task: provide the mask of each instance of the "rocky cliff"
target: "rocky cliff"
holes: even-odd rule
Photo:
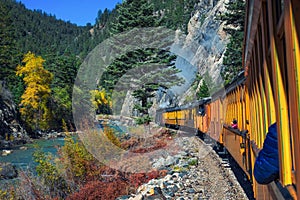
[[[203,76],[204,74],[209,75],[210,81],[209,86],[211,90],[216,87],[221,88],[223,85],[223,81],[220,75],[220,70],[223,60],[224,53],[226,48],[226,45],[229,41],[229,35],[224,30],[225,26],[224,23],[217,19],[218,15],[226,11],[225,4],[228,0],[201,0],[196,6],[195,12],[190,19],[188,26],[188,34],[179,40],[180,42],[173,46],[173,51],[179,52],[178,54],[190,63],[191,65],[196,67],[198,72]],[[183,104],[185,98],[192,95],[191,88],[182,94],[178,104]],[[192,80],[195,78],[195,74],[189,74],[191,75],[190,79]]]
[[[194,7],[195,7],[188,24],[188,33],[186,34],[179,30],[176,31],[175,41],[171,48],[171,52],[177,55],[176,67],[182,70],[181,75],[185,80],[185,84],[181,86],[176,86],[169,92],[163,95],[159,95],[158,102],[153,103],[155,107],[150,110],[155,110],[159,107],[167,107],[180,105],[193,100],[195,95],[191,86],[195,79],[198,71],[203,76],[209,77],[209,86],[211,90],[210,92],[213,93],[213,89],[218,88],[218,89],[223,87],[223,81],[220,75],[220,69],[222,65],[224,53],[226,48],[226,45],[229,41],[229,35],[224,30],[225,26],[223,22],[217,19],[218,15],[226,11],[225,4],[228,0],[200,0]],[[132,111],[133,98],[128,96],[124,102],[121,114],[130,115]]]
[[[11,99],[11,96],[9,92],[2,87],[0,82],[0,149],[3,148],[8,148],[14,145],[25,143],[28,138],[26,131],[23,128],[20,124],[18,118],[18,116],[15,105]]]

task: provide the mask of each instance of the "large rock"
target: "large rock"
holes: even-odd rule
[[[17,177],[18,175],[18,173],[16,169],[12,164],[8,163],[0,163],[0,180],[3,179],[12,179]]]
[[[26,132],[20,124],[18,118],[18,113],[16,109],[16,105],[14,103],[11,99],[11,97],[8,91],[6,90],[1,86],[0,89],[0,149],[2,148],[6,148],[9,146],[16,144],[22,143],[26,140],[28,139],[27,133]],[[12,140],[17,140],[12,142],[11,143]],[[0,80],[0,85],[2,85],[1,82]],[[9,141],[8,143],[6,142]]]

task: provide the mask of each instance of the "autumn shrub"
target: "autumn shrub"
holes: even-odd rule
[[[154,141],[154,143],[149,145],[150,142],[145,142],[148,143],[143,146],[144,145],[139,145],[139,146],[131,150],[131,152],[136,153],[142,153],[151,152],[166,147],[167,143],[165,141],[157,140],[158,141]]]
[[[73,181],[77,184],[86,180],[87,176],[88,175],[92,175],[96,167],[96,161],[92,154],[90,154],[82,143],[82,142],[77,139],[77,140],[72,136],[68,133],[65,138],[65,143],[63,147],[59,150],[60,159],[59,161],[62,166],[61,165],[61,170],[65,172],[66,179],[71,180],[75,180]]]
[[[170,136],[169,132],[161,132],[153,135],[147,138],[137,138],[133,137],[121,143],[112,129],[106,129],[101,133],[93,131],[83,133],[86,140],[84,145],[78,138],[67,133],[65,139],[65,145],[58,150],[59,158],[55,159],[40,152],[35,152],[35,160],[38,164],[37,168],[38,178],[30,184],[32,188],[23,189],[29,194],[36,197],[47,196],[47,199],[53,199],[55,198],[62,199],[66,198],[70,200],[75,199],[114,199],[120,196],[130,194],[136,191],[137,187],[150,180],[156,178],[167,175],[167,171],[161,171],[157,170],[141,173],[135,173],[123,172],[104,165],[97,160],[93,156],[85,147],[85,145],[92,145],[99,151],[106,153],[110,153],[110,148],[106,148],[106,145],[115,145],[135,153],[143,153],[153,151],[157,149],[163,148],[168,144],[166,139]],[[102,144],[103,136],[110,142]],[[38,180],[42,180],[39,185]],[[26,182],[29,182],[28,177]]]
[[[118,138],[117,136],[116,138],[115,132],[112,128],[105,126],[104,129],[104,133],[106,136],[110,141],[112,143],[118,147],[121,147],[121,143],[119,139]]]
[[[66,195],[61,192],[57,187],[54,193],[52,186],[49,186],[44,183],[44,179],[43,178],[38,176],[38,177],[28,171],[21,171],[19,175],[19,181],[15,187],[15,198],[13,199],[26,199],[49,200],[53,200],[66,197]]]
[[[42,181],[42,184],[49,189],[49,192],[51,196],[66,196],[66,195],[70,190],[70,189],[67,184],[67,183],[61,174],[57,169],[57,168],[53,162],[53,159],[51,155],[46,155],[43,151],[39,150],[38,150],[33,153],[34,160],[37,164],[36,169],[36,171],[39,177]]]
[[[144,153],[149,152],[163,148],[167,146],[167,140],[171,140],[169,139],[172,138],[173,133],[170,131],[166,129],[164,130],[159,132],[149,137],[145,138],[140,138],[132,137],[128,140],[125,141],[121,143],[121,147],[126,150],[128,150],[135,153]]]
[[[15,196],[13,190],[12,190],[9,188],[5,189],[0,189],[0,200],[11,200],[15,199]]]
[[[152,179],[153,179],[157,178],[161,176],[160,171],[156,170],[151,171],[146,173],[135,173],[129,174],[127,178],[128,178],[130,185],[135,186],[133,187],[137,187],[136,188],[144,183],[146,183]]]
[[[130,138],[131,139],[125,141],[121,143],[121,148],[127,150],[132,148],[138,145],[140,141],[139,142],[138,138],[135,138],[134,137]]]
[[[104,167],[102,170],[104,177],[100,180],[92,181],[88,182],[80,188],[78,192],[74,193],[67,197],[68,200],[91,199],[103,199],[107,200],[114,199],[120,196],[129,194],[136,191],[137,188],[141,185],[148,182],[149,180],[160,177],[166,175],[166,171],[161,171],[155,170],[145,173],[125,173],[112,169],[108,167]]]
[[[161,129],[158,133],[154,134],[153,138],[154,137],[158,138],[165,137],[172,137],[176,134],[173,130],[167,129]]]

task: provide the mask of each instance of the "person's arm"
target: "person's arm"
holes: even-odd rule
[[[264,141],[263,146],[260,151],[259,149],[255,143],[256,142],[251,142],[253,147],[252,147],[254,152],[257,152],[257,156],[255,160],[254,167],[254,176],[256,180],[259,184],[268,184],[273,181],[279,178],[279,160],[278,149],[277,132],[277,128],[275,123],[268,128],[268,132]]]
[[[261,149],[259,148],[258,147],[255,141],[253,140],[251,140],[251,146],[253,151],[255,155],[255,157],[257,157]]]

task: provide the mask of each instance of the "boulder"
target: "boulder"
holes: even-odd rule
[[[18,173],[15,166],[14,166],[10,163],[0,163],[0,180],[3,179],[12,179],[17,177],[18,175]]]

